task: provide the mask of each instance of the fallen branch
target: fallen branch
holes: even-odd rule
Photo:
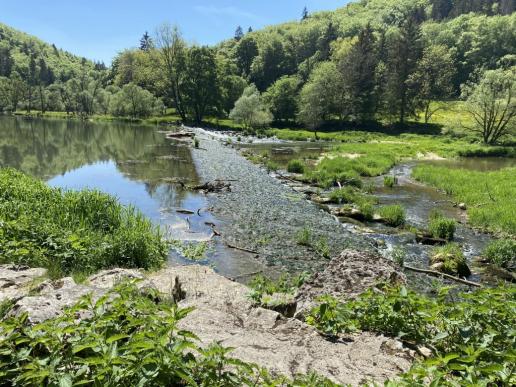
[[[432,270],[424,269],[417,268],[409,266],[403,266],[405,269],[416,272],[430,275],[439,277],[443,277],[451,280],[471,286],[478,287],[482,287],[482,285],[478,283],[470,281],[444,273]]]
[[[256,251],[240,247],[233,245],[227,242],[226,241],[226,246],[230,248],[246,252],[259,255],[260,253]]]

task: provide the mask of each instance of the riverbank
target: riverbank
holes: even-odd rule
[[[14,301],[7,310],[8,316],[19,317],[26,313],[29,319],[20,325],[43,324],[38,329],[58,324],[64,308],[74,305],[86,294],[90,294],[93,304],[98,303],[122,280],[139,280],[138,287],[149,294],[153,294],[158,303],[172,299],[178,303],[177,320],[167,329],[180,329],[197,335],[191,338],[194,354],[200,358],[198,366],[202,365],[202,353],[198,354],[198,347],[207,348],[216,341],[219,346],[233,348],[220,363],[225,365],[235,358],[248,364],[254,363],[276,377],[299,378],[299,386],[311,386],[322,385],[323,377],[329,378],[335,383],[349,384],[357,386],[372,380],[381,382],[409,369],[415,355],[413,351],[403,347],[399,340],[365,332],[359,332],[342,335],[341,340],[328,340],[302,321],[285,317],[281,313],[255,306],[249,297],[249,289],[243,285],[233,282],[215,273],[209,268],[201,266],[179,266],[148,274],[133,270],[115,269],[101,272],[88,278],[80,286],[69,277],[55,282],[44,280],[44,270],[27,269],[5,266],[0,268],[0,278],[9,283],[0,290],[0,301],[9,298]],[[109,345],[118,342],[118,351],[127,355],[138,342],[138,337],[122,326],[115,332],[117,340],[110,339],[110,332],[97,332]],[[161,336],[155,338],[152,334],[157,315],[151,315],[147,324],[140,327],[149,348],[142,348],[138,358],[153,359],[160,346]],[[82,344],[92,339],[87,332],[77,341],[71,340],[75,355],[73,361],[80,361],[84,357],[87,365],[88,351]],[[89,332],[96,331],[96,317],[87,312],[92,308],[88,302],[80,316],[89,327]],[[358,287],[364,281],[363,290],[382,277],[379,270],[378,277],[353,275]],[[145,311],[141,305],[131,303],[132,309],[130,313],[143,318]],[[306,382],[302,383],[303,377],[298,374],[317,373],[320,377],[312,376],[313,383]],[[137,370],[137,366],[125,362],[120,364],[126,371]],[[118,290],[123,300],[131,294],[130,289]],[[245,376],[244,370],[236,365],[236,378]],[[303,299],[304,303],[314,301],[307,291]],[[8,326],[5,322],[0,324],[0,332],[4,333]],[[253,385],[262,385],[260,377],[256,377]],[[120,304],[114,313],[125,313]],[[76,318],[75,324],[80,331],[82,324]],[[51,337],[53,333],[45,330],[41,334]],[[21,370],[13,371],[13,375],[23,374]],[[89,365],[90,372],[95,372],[94,365]],[[155,307],[148,306],[148,313]],[[170,317],[162,321],[172,322]],[[6,370],[5,366],[0,368],[0,372]],[[61,330],[64,323],[61,319]]]

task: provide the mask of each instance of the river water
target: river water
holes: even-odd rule
[[[190,148],[187,144],[168,140],[158,127],[109,122],[96,123],[67,120],[30,119],[0,116],[0,167],[13,167],[35,177],[45,180],[49,185],[66,189],[96,189],[116,196],[123,204],[135,206],[154,222],[162,227],[169,238],[187,241],[203,241],[210,240],[212,233],[211,223],[218,223],[209,210],[208,197],[201,193],[185,189],[177,182],[194,185],[200,182]],[[213,265],[222,274],[230,277],[264,269],[248,254],[229,249],[222,243],[214,241],[209,249],[206,260],[200,263]],[[173,263],[189,264],[193,262],[184,259],[172,249],[169,259]],[[189,210],[195,212],[194,216],[182,213],[177,210]]]
[[[202,263],[213,266],[220,274],[245,280],[251,273],[262,272],[273,275],[280,271],[318,270],[328,261],[296,243],[296,234],[308,225],[318,240],[327,240],[331,253],[336,254],[345,247],[368,248],[373,240],[382,240],[386,256],[395,245],[403,245],[408,253],[408,261],[424,268],[427,264],[429,248],[415,243],[409,235],[396,233],[391,229],[377,225],[368,225],[369,231],[364,234],[356,224],[337,224],[336,220],[241,157],[236,150],[222,145],[219,137],[201,133],[201,149],[192,149],[188,144],[167,139],[158,127],[109,122],[105,123],[7,117],[0,116],[0,167],[9,166],[46,181],[52,186],[67,189],[90,188],[113,194],[124,204],[133,205],[165,230],[170,238],[186,241],[211,241],[207,257]],[[464,223],[464,213],[452,206],[448,197],[429,187],[414,182],[409,178],[414,162],[396,166],[390,173],[398,176],[400,184],[392,189],[384,189],[382,177],[373,179],[381,204],[399,203],[405,206],[409,224],[424,227],[430,209],[436,208]],[[315,160],[330,147],[331,143],[294,143],[277,142],[239,145],[258,154],[268,152],[274,162],[284,167],[291,158]],[[476,232],[461,223],[457,232],[457,239],[463,246],[469,259],[477,255],[491,239],[488,235]],[[514,160],[494,159],[469,159],[437,162],[452,168],[457,167],[482,170],[491,170],[515,165]],[[218,178],[234,179],[232,192],[216,197],[185,189],[181,183],[193,185]],[[228,240],[252,251],[258,250],[267,259],[259,259],[255,254],[227,247]],[[170,263],[189,264],[176,251],[170,251]],[[212,224],[228,233],[226,238],[213,238]],[[186,214],[179,210],[190,210],[195,214]]]

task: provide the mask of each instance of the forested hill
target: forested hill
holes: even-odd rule
[[[143,35],[139,48],[122,50],[114,59],[108,72],[101,66],[59,50],[36,39],[0,25],[0,111],[60,111],[85,117],[98,113],[137,118],[163,113],[165,107],[174,108],[174,120],[202,122],[206,117],[229,118],[246,128],[266,127],[272,122],[317,129],[327,124],[401,123],[422,117],[429,123],[436,102],[468,97],[482,78],[494,77],[506,86],[516,72],[516,0],[359,0],[334,11],[312,13],[300,10],[300,20],[246,32],[240,27],[236,29],[235,36],[212,47],[191,44],[181,37],[180,26],[161,25],[155,36]]]
[[[424,45],[436,44],[445,46],[451,49],[457,63],[457,77],[454,82],[457,89],[467,79],[474,68],[486,65],[492,68],[502,56],[516,53],[516,18],[514,12],[516,8],[516,0],[360,0],[332,12],[322,12],[304,15],[302,20],[268,27],[222,43],[221,48],[236,60],[240,71],[263,91],[282,75],[298,74],[306,80],[316,63],[329,59],[332,53],[338,51],[338,44],[344,45],[349,44],[349,39],[355,38],[367,25],[383,39],[412,18],[416,18],[421,27],[422,40]]]
[[[93,69],[94,63],[84,58],[80,57],[58,48],[53,44],[46,43],[39,39],[23,32],[18,31],[4,24],[0,23],[0,76],[9,77],[17,75],[24,79],[28,79],[31,77],[37,77],[47,84],[51,84],[58,80],[65,81],[71,78],[84,64]],[[102,67],[102,63],[96,65]]]

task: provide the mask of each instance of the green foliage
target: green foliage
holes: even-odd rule
[[[177,241],[172,241],[172,245],[184,258],[192,260],[202,260],[206,258],[206,254],[209,246],[207,242],[186,242],[175,240]]]
[[[452,196],[456,202],[462,202],[467,204],[468,221],[471,225],[497,233],[505,233],[511,235],[516,235],[516,203],[513,198],[516,197],[516,185],[512,183],[516,168],[508,168],[495,171],[485,172],[425,165],[420,165],[413,169],[413,177],[419,181],[429,184],[443,190],[447,194]]]
[[[400,266],[403,267],[407,254],[406,250],[403,247],[399,246],[395,246],[392,251],[391,254],[392,260]]]
[[[158,229],[139,212],[133,208],[121,206],[114,197],[95,191],[64,191],[49,187],[44,183],[11,169],[1,169],[0,175],[0,240],[1,262],[23,264],[33,267],[47,267],[55,277],[76,272],[92,273],[104,268],[119,267],[152,269],[159,267],[164,261],[168,250],[167,245]]]
[[[432,252],[430,262],[434,268],[441,272],[453,275],[458,275],[466,277],[470,275],[471,273],[467,265],[467,261],[459,244],[453,243],[445,244],[447,245],[435,247]]]
[[[331,253],[330,248],[327,237],[321,237],[315,242],[314,246],[313,246],[317,254],[324,258],[328,259],[331,258]]]
[[[511,270],[516,270],[516,241],[512,239],[501,239],[490,242],[483,252],[483,256],[485,256],[489,262],[495,265]]]
[[[515,129],[516,125],[516,103],[514,95],[516,88],[516,65],[508,69],[489,70],[484,73],[478,83],[468,83],[463,86],[463,96],[466,100],[465,110],[472,118],[473,126],[468,127],[469,130],[479,135],[485,144],[492,144],[496,143],[505,136],[516,133]]]
[[[304,173],[305,169],[305,165],[304,164],[301,160],[295,159],[291,160],[290,160],[287,166],[287,171],[291,173],[296,173],[300,174]]]
[[[149,116],[154,113],[159,113],[163,108],[162,102],[154,97],[151,93],[132,83],[129,83],[124,86],[110,98],[110,112],[115,116],[128,116],[132,118],[144,118]]]
[[[245,129],[257,129],[257,128],[269,125],[272,120],[272,116],[270,112],[263,102],[260,94],[256,87],[253,85],[246,88],[240,98],[236,101],[235,105],[230,114],[230,118],[243,125]]]
[[[193,309],[181,308],[162,299],[161,295],[152,290],[140,291],[134,283],[123,283],[96,301],[90,296],[86,296],[64,312],[62,316],[34,325],[29,322],[26,314],[5,319],[0,324],[0,379],[3,385],[33,386],[38,385],[70,386],[84,384],[94,386],[159,386],[184,385],[207,386],[246,386],[267,385],[304,386],[332,386],[330,382],[313,374],[300,376],[292,381],[285,378],[273,378],[267,371],[229,356],[231,350],[215,343],[206,347],[201,345],[193,332],[179,329],[178,324]]]
[[[383,182],[385,187],[393,188],[396,185],[397,181],[396,177],[395,176],[387,175],[389,176],[384,176]]]
[[[251,291],[249,296],[256,304],[261,304],[264,296],[270,296],[276,293],[284,293],[294,295],[300,286],[305,282],[309,274],[304,272],[294,276],[284,273],[275,281],[262,275],[258,275],[253,278],[249,285]]]
[[[264,95],[264,100],[268,105],[272,114],[276,120],[283,120],[283,121],[295,119],[297,112],[297,98],[300,81],[300,78],[285,76],[276,81],[274,84],[269,87]]]
[[[358,329],[381,333],[430,348],[434,357],[415,364],[410,371],[398,380],[392,380],[389,385],[434,385],[456,386],[468,381],[473,385],[510,385],[516,383],[516,375],[514,371],[516,335],[512,324],[516,315],[516,287],[511,285],[494,288],[485,288],[469,293],[463,293],[452,296],[448,288],[442,288],[436,298],[420,295],[401,287],[369,290],[354,300],[343,303],[326,295],[320,301],[320,305],[313,309],[306,320],[324,333],[334,335],[344,332],[352,332]]]
[[[453,240],[454,235],[456,228],[456,221],[453,219],[444,217],[444,215],[437,211],[432,211],[430,214],[429,225],[428,227],[430,232],[433,237],[438,238],[445,239],[449,241]]]
[[[303,229],[298,232],[296,236],[296,240],[299,245],[306,246],[311,246],[312,242],[312,234],[309,228],[305,227]]]
[[[405,211],[403,207],[399,205],[391,205],[387,206],[383,206],[379,208],[379,214],[386,224],[390,226],[397,227],[402,226],[405,222]]]

